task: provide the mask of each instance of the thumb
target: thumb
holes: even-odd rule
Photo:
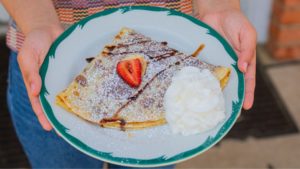
[[[28,96],[32,106],[32,108],[36,115],[43,128],[48,131],[52,129],[52,127],[47,119],[44,114],[38,98],[41,88],[41,79],[39,73],[39,59],[40,57],[36,51],[33,48],[27,47],[25,43],[24,45],[20,51],[18,57],[18,61],[22,74],[27,91],[28,92]]]
[[[256,47],[256,32],[254,28],[249,24],[246,24],[246,25],[241,31],[239,39],[240,43],[240,48],[238,52],[239,57],[238,62],[238,66],[240,70],[241,71],[245,73],[246,73],[249,65],[253,57],[254,55],[255,57]]]

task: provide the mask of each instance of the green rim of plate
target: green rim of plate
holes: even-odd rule
[[[241,110],[244,97],[244,75],[238,70],[237,63],[237,55],[224,38],[208,25],[189,15],[170,9],[160,7],[146,6],[127,6],[123,7],[109,9],[89,16],[74,24],[58,37],[49,50],[40,70],[40,74],[42,79],[42,87],[40,95],[40,101],[46,116],[54,128],[62,137],[65,140],[73,146],[84,153],[100,160],[119,165],[135,167],[149,167],[162,166],[174,164],[191,158],[204,152],[221,140],[228,132],[231,129],[239,115]],[[208,33],[220,41],[227,52],[235,62],[232,66],[236,72],[238,77],[238,102],[232,102],[232,113],[228,120],[227,120],[214,137],[208,137],[206,141],[198,147],[176,155],[170,158],[167,158],[163,156],[151,159],[141,159],[129,158],[115,157],[109,152],[98,151],[90,147],[78,139],[68,133],[68,129],[57,120],[46,97],[49,94],[45,82],[45,78],[46,76],[50,57],[54,58],[56,49],[62,41],[70,35],[78,26],[83,27],[88,22],[96,18],[108,15],[118,11],[125,13],[134,10],[143,10],[157,12],[168,12],[168,15],[182,17],[201,27],[208,29]]]

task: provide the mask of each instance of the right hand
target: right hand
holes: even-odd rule
[[[18,57],[18,61],[22,74],[25,84],[30,101],[33,109],[41,125],[44,129],[48,131],[53,130],[51,125],[45,116],[39,101],[39,96],[42,84],[40,75],[39,74],[39,70],[52,43],[63,31],[62,27],[58,26],[54,27],[41,27],[33,30],[27,33],[23,44],[19,52]]]

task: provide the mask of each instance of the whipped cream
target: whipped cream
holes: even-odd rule
[[[189,135],[196,134],[207,131],[213,128],[225,119],[225,106],[224,97],[221,89],[220,84],[216,77],[207,69],[199,70],[201,69],[192,66],[188,66],[183,68],[173,76],[171,85],[168,88],[164,97],[164,106],[166,113],[166,119],[172,129],[173,133],[178,134]]]

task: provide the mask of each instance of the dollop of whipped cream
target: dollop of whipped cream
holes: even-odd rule
[[[189,135],[201,133],[209,130],[215,127],[222,121],[225,119],[225,106],[224,97],[221,89],[220,84],[216,77],[207,69],[200,70],[200,68],[189,66],[183,68],[179,71],[173,76],[171,85],[168,88],[164,97],[164,106],[166,113],[166,119],[170,126],[171,126],[172,132],[176,134]]]

